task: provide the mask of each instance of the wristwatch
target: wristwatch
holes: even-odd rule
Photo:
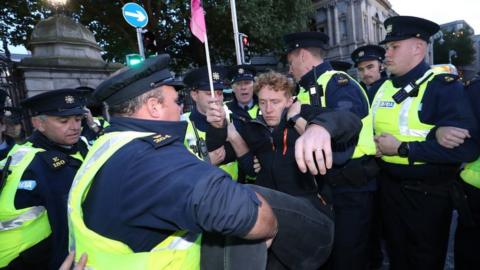
[[[409,147],[408,142],[402,142],[399,147],[398,146],[397,152],[400,157],[408,157],[409,153]]]
[[[301,117],[300,113],[298,114],[297,114],[289,118],[288,121],[287,121],[290,126],[293,127],[295,126],[297,120]]]

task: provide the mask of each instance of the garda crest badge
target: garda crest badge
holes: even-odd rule
[[[366,54],[365,53],[364,51],[360,51],[358,54],[358,57],[362,57]]]
[[[68,95],[66,96],[65,97],[65,103],[69,104],[73,104],[75,102],[75,98],[73,96],[69,95]]]
[[[220,80],[220,74],[217,72],[213,72],[212,75],[213,80],[217,80],[216,81]]]
[[[387,25],[386,29],[386,33],[389,34],[391,33],[393,29],[393,25],[391,24],[389,25]]]
[[[239,68],[238,71],[239,74],[244,74],[245,70],[243,68]]]

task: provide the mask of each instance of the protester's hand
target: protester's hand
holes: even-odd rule
[[[216,128],[220,128],[224,127],[226,115],[222,104],[218,101],[220,100],[213,98],[209,98],[211,99],[206,113],[207,120],[212,126]]]
[[[464,140],[471,137],[469,131],[465,129],[454,127],[448,126],[446,127],[439,127],[436,131],[435,135],[438,143],[443,147],[451,149],[457,147],[461,144],[464,143]]]
[[[289,119],[294,116],[300,113],[301,111],[301,103],[298,101],[294,101],[288,110],[287,115],[287,119]]]
[[[253,166],[255,173],[259,174],[257,173],[259,173],[261,169],[261,165],[257,157],[255,155],[253,161],[253,163],[254,161]]]
[[[323,175],[332,167],[333,159],[332,161],[331,137],[328,131],[320,125],[313,124],[308,126],[304,134],[298,138],[295,144],[295,158],[299,168],[304,174],[308,169],[312,175],[316,175],[319,173]]]
[[[67,257],[60,267],[59,270],[84,270],[87,260],[87,256],[84,252],[84,255],[83,253],[78,263],[72,268],[73,264],[74,266],[75,252],[71,252]]]
[[[227,136],[227,141],[231,142],[232,141],[241,136],[237,130],[234,124],[233,123],[229,123],[227,127],[228,131]]]
[[[208,153],[209,155],[210,160],[211,164],[216,166],[220,164],[220,163],[224,161],[226,154],[226,152],[224,146],[221,147]]]
[[[387,133],[383,133],[383,134],[374,137],[374,140],[376,144],[377,150],[377,154],[378,156],[378,151],[380,151],[381,155],[391,156],[398,155],[398,149],[401,143],[400,141],[396,139],[393,135]]]

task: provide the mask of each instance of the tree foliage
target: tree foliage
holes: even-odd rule
[[[255,53],[275,53],[279,55],[282,49],[282,35],[289,32],[307,30],[309,21],[313,13],[313,8],[310,0],[236,0],[239,31],[248,34],[251,45],[251,50]],[[190,1],[182,0],[144,0],[137,2],[144,7],[148,14],[149,22],[145,28],[154,34],[158,52],[168,52],[175,60],[174,65],[178,68],[184,68],[193,65],[205,65],[205,55],[203,45],[196,38],[192,36],[189,29],[190,13]],[[121,7],[129,1],[119,0],[70,0],[62,11],[86,26],[94,33],[98,43],[105,50],[104,59],[123,62],[124,55],[137,51],[137,46],[135,29],[127,24],[122,16]],[[55,13],[45,0],[3,0],[0,10],[0,31],[4,33],[11,44],[27,46],[30,35],[35,25],[41,20]],[[206,12],[207,28],[212,62],[221,63],[234,63],[235,53],[230,6],[230,2],[226,0],[203,0],[203,5]]]
[[[443,31],[443,40],[436,39],[434,43],[434,60],[435,64],[449,63],[451,57],[452,64],[458,66],[465,66],[470,64],[474,61],[475,50],[473,46],[473,41],[468,30],[466,29],[462,29],[454,32]],[[456,56],[452,56],[456,54]]]

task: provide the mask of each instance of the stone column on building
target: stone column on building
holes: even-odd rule
[[[331,15],[332,9],[333,8],[329,5],[326,6],[327,22],[328,35],[330,39],[329,40],[329,45],[331,48],[334,44],[333,40],[334,38],[334,33],[332,25],[333,25],[333,20]]]
[[[337,6],[334,6],[333,9],[333,17],[335,29],[334,35],[335,33],[335,44],[340,44],[340,36],[339,19]]]
[[[348,12],[349,10],[349,16],[351,23],[351,32],[350,30],[351,36],[351,42],[355,43],[357,42],[356,31],[356,24],[355,7],[355,2],[354,0],[350,0],[348,3],[349,7]]]

